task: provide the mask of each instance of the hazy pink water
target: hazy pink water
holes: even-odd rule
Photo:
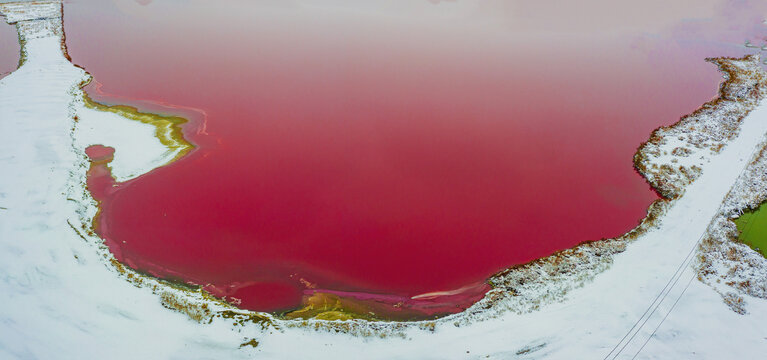
[[[0,78],[3,78],[17,67],[19,59],[19,45],[16,31],[14,26],[5,24],[4,19],[0,19]]]
[[[246,309],[283,310],[298,306],[308,283],[319,289],[378,294],[383,302],[480,283],[494,272],[586,241],[619,235],[636,225],[655,195],[631,167],[632,154],[654,127],[672,123],[714,96],[721,76],[703,57],[743,54],[742,40],[760,35],[759,10],[747,2],[681,1],[672,5],[651,1],[628,8],[601,1],[583,2],[571,10],[567,1],[550,7],[519,2],[378,2],[351,5],[340,2],[200,2],[139,4],[130,1],[106,2],[92,0],[67,3],[65,19],[70,55],[115,97],[94,96],[104,102],[141,104],[140,99],[200,109],[206,113],[208,135],[187,134],[200,148],[186,158],[99,195],[104,204],[100,232],[120,260],[145,271],[207,286],[218,295],[239,298]],[[474,287],[463,297],[448,296],[408,305],[425,315],[458,311],[474,302],[487,287]]]

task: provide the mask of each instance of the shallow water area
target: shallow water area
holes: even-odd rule
[[[108,196],[115,184],[115,182],[111,175],[111,171],[108,165],[114,158],[115,148],[107,147],[100,145],[94,145],[87,148],[85,152],[91,162],[91,165],[88,171],[87,182],[87,187],[96,201],[100,201]]]
[[[0,78],[5,77],[17,68],[19,60],[19,46],[17,33],[14,26],[6,24],[4,21],[0,21]]]
[[[586,241],[619,235],[636,225],[656,196],[631,167],[632,154],[653,128],[673,122],[712,97],[721,77],[703,57],[744,54],[738,42],[756,33],[756,25],[727,23],[731,12],[751,13],[756,2],[729,9],[724,2],[680,2],[677,9],[655,2],[619,10],[640,14],[625,24],[600,17],[577,20],[550,15],[550,8],[517,2],[375,2],[365,5],[331,2],[250,3],[189,1],[183,4],[81,1],[65,4],[65,21],[70,55],[104,86],[87,89],[94,100],[140,106],[143,100],[194,109],[204,117],[204,131],[185,129],[185,135],[198,149],[170,165],[97,194],[102,209],[97,229],[118,259],[132,267],[162,277],[196,284],[246,309],[282,312],[309,306],[331,312],[373,313],[372,318],[408,320],[455,313],[473,304],[490,287],[482,282],[495,272]],[[297,317],[322,315],[305,309],[292,314]],[[580,6],[607,6],[604,2],[592,1]],[[109,178],[103,170],[88,180]]]

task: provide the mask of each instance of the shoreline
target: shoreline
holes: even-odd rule
[[[684,200],[688,198],[690,188],[703,186],[697,180],[705,178],[710,162],[733,152],[725,145],[740,139],[747,119],[750,126],[757,120],[749,118],[765,96],[763,69],[751,74],[758,77],[753,80],[737,69],[749,69],[760,61],[754,57],[740,59],[718,59],[720,68],[727,64],[729,77],[720,87],[720,100],[711,101],[673,125],[656,129],[647,143],[638,149],[649,154],[639,158],[645,172],[655,171],[651,181],[662,186],[669,199],[657,200],[648,210],[648,214],[639,226],[618,238],[587,242],[544,258],[502,271],[489,279],[495,287],[483,299],[465,311],[432,321],[404,322],[332,321],[312,319],[299,321],[280,319],[272,315],[239,310],[199,289],[192,289],[141,274],[116,261],[99,237],[89,228],[97,207],[89,193],[82,191],[88,164],[81,149],[72,149],[77,156],[76,167],[63,163],[56,163],[68,169],[60,174],[67,174],[68,203],[75,207],[75,216],[70,217],[69,227],[75,230],[90,251],[95,249],[100,262],[110,265],[109,273],[117,274],[121,281],[146,289],[166,307],[185,314],[194,321],[218,328],[246,328],[247,338],[240,344],[252,347],[254,341],[272,331],[282,332],[289,328],[311,329],[375,337],[414,337],[412,330],[428,333],[483,323],[513,314],[534,314],[541,317],[542,306],[563,302],[572,292],[584,297],[582,289],[596,284],[597,277],[615,264],[619,255],[626,259],[627,245],[638,246],[637,251],[651,246],[640,241],[658,233],[671,212]],[[724,211],[717,210],[709,227],[708,218],[697,222],[706,222],[705,234],[716,234],[730,225],[721,222],[723,211],[728,216],[751,204],[741,199],[762,199],[767,196],[764,179],[757,179],[754,186],[730,189],[727,183]],[[680,143],[667,138],[680,135],[673,130],[683,131],[700,114],[707,115],[694,121],[702,121],[712,129],[723,130],[721,134],[717,131],[701,142],[694,136],[689,136],[687,144],[696,155],[705,155],[700,172],[693,176],[696,163],[686,160],[692,158],[685,150],[675,151]],[[79,85],[66,94],[70,119],[87,107],[84,92]],[[759,157],[752,162],[747,158],[748,171],[742,174],[733,174],[740,183],[749,182],[748,176],[754,176],[765,162],[763,137],[759,133]],[[26,73],[20,69],[0,81],[0,89]],[[720,241],[710,244],[709,248],[718,253],[731,244]],[[161,166],[155,161],[140,164],[139,170]],[[69,73],[62,61],[60,71],[76,78],[86,76]],[[544,351],[547,345],[532,344],[533,352]],[[715,117],[719,110],[727,114],[727,122]],[[714,288],[728,301],[730,291]],[[31,59],[27,59],[24,70],[37,66]],[[598,277],[600,284],[606,283],[614,275]],[[701,277],[712,283],[718,283],[707,273]],[[734,288],[748,293],[749,289],[735,283]],[[21,51],[32,45],[25,41]],[[750,256],[746,249],[738,249],[746,256]],[[621,260],[621,267],[626,268],[627,260]],[[673,169],[670,164],[679,164],[679,169]],[[269,344],[263,340],[259,349]],[[722,160],[718,166],[726,168]]]
[[[516,309],[495,309],[510,297],[516,297],[533,287],[545,287],[548,282],[558,282],[562,279],[552,279],[563,273],[567,276],[577,275],[582,280],[592,278],[608,268],[613,256],[626,250],[626,245],[655,227],[669,205],[669,200],[679,197],[685,186],[693,182],[701,172],[700,167],[693,165],[690,170],[682,166],[672,170],[664,164],[659,166],[651,162],[660,158],[660,149],[674,130],[687,126],[712,110],[745,99],[737,96],[738,86],[742,86],[748,79],[733,62],[751,60],[747,57],[743,59],[727,58],[705,59],[716,65],[726,78],[719,86],[718,96],[670,126],[662,126],[652,131],[649,139],[638,147],[634,157],[634,168],[662,198],[655,201],[648,207],[647,214],[636,227],[618,237],[584,241],[577,245],[525,263],[513,265],[484,280],[492,287],[481,299],[462,311],[452,314],[439,315],[433,319],[409,321],[394,320],[369,316],[366,305],[354,304],[354,296],[321,310],[315,309],[312,297],[299,308],[283,313],[267,313],[237,308],[222,298],[210,294],[203,285],[192,285],[172,280],[161,279],[115,260],[105,240],[97,235],[98,217],[101,211],[100,202],[89,196],[96,204],[96,212],[92,218],[81,219],[80,227],[87,236],[96,236],[107,248],[112,258],[109,263],[130,280],[148,277],[161,283],[174,284],[176,289],[193,289],[208,300],[213,299],[237,312],[257,316],[259,323],[262,316],[273,320],[293,322],[308,326],[308,321],[327,321],[328,330],[356,332],[354,326],[336,326],[335,320],[347,321],[351,320],[386,324],[395,323],[405,325],[425,323],[427,328],[444,319],[458,317],[463,324],[497,316],[504,311],[522,312],[533,311],[548,302],[555,302],[571,289],[559,289],[551,299],[536,298],[526,299],[527,304]],[[144,112],[132,105],[108,105],[95,101],[83,89],[92,81],[89,75],[89,80],[79,85],[84,106],[90,109],[113,113],[132,121],[136,121],[153,126],[156,130],[155,137],[168,149],[163,157],[164,161],[155,167],[167,166],[197,148],[184,137],[182,128],[189,123],[187,119],[172,115],[161,115]],[[195,319],[207,309],[206,304],[190,305],[201,307],[196,311],[183,310]],[[65,37],[61,30],[62,51],[67,59]],[[748,113],[750,109],[736,116],[735,127]],[[330,293],[319,292],[319,297],[345,297]],[[26,59],[25,42],[21,42],[22,59]],[[166,295],[161,295],[164,302],[178,303]],[[684,151],[680,156],[673,150],[671,154],[680,158],[689,155]],[[23,29],[19,28],[19,39],[25,38]],[[757,100],[751,102],[753,107],[761,94],[757,94]],[[541,277],[542,269],[548,275]],[[714,152],[720,151],[723,143]],[[736,132],[726,139],[736,136]],[[297,324],[284,324],[291,327]]]
[[[461,312],[439,316],[434,319],[411,321],[401,321],[371,317],[357,303],[345,306],[331,306],[324,310],[314,309],[311,300],[300,308],[281,314],[265,313],[235,308],[242,315],[257,315],[256,322],[261,323],[261,315],[277,321],[296,321],[302,326],[354,333],[368,333],[351,324],[335,324],[335,320],[352,320],[388,324],[394,323],[403,324],[405,329],[411,324],[429,328],[433,322],[448,318],[460,317],[459,323],[465,324],[500,315],[489,313],[498,311],[495,307],[510,297],[516,297],[532,287],[531,282],[544,287],[546,282],[562,280],[540,279],[539,274],[544,267],[548,277],[556,277],[560,273],[579,277],[581,281],[592,278],[608,268],[612,261],[611,257],[626,250],[627,245],[658,225],[671,201],[684,193],[684,187],[692,183],[700,174],[701,168],[696,165],[674,169],[666,164],[655,164],[664,156],[670,154],[677,160],[690,156],[691,152],[662,149],[668,137],[678,136],[678,129],[686,129],[703,118],[719,111],[724,111],[732,118],[722,124],[730,135],[715,145],[708,143],[687,145],[694,148],[710,151],[710,156],[719,153],[728,141],[736,136],[740,123],[764,96],[764,92],[742,91],[752,86],[753,75],[757,74],[756,84],[766,82],[764,74],[742,71],[737,63],[750,63],[752,67],[759,67],[759,60],[750,55],[743,58],[717,58],[705,59],[717,66],[726,79],[720,83],[718,96],[670,126],[662,126],[652,131],[650,138],[639,146],[634,157],[634,165],[638,173],[644,177],[652,189],[664,197],[653,202],[639,225],[619,237],[584,241],[578,245],[526,263],[514,265],[501,271],[485,280],[493,288],[480,300]],[[513,309],[499,310],[516,312],[533,311],[548,302],[555,302],[572,289],[561,289],[550,299],[527,299],[526,310]],[[125,108],[132,112],[140,112],[135,107],[122,105],[108,106],[98,104],[105,108],[114,109],[119,113]],[[208,293],[203,286],[197,285],[206,298],[214,298],[228,305],[225,301]],[[369,333],[380,335],[389,332],[377,330]],[[330,323],[310,324],[311,320],[325,321]],[[403,326],[396,326],[394,333],[402,330]],[[731,106],[739,107],[735,111],[726,108]],[[331,292],[320,296],[337,296]],[[176,143],[189,143],[183,138]],[[198,311],[190,311],[196,319]],[[184,152],[167,163],[182,157]],[[171,121],[173,127],[182,124]],[[86,102],[91,101],[86,93]],[[290,327],[298,324],[283,324]],[[753,98],[743,97],[745,93]]]

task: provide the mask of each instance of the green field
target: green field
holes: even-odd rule
[[[739,239],[764,255],[767,256],[767,204],[762,204],[760,207],[753,211],[745,212],[742,216],[735,220],[735,222],[739,231]]]

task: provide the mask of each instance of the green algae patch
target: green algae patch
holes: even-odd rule
[[[136,107],[125,105],[107,105],[99,103],[90,98],[87,94],[83,93],[83,97],[86,107],[95,110],[114,113],[125,118],[153,126],[155,129],[155,137],[167,148],[169,152],[174,154],[172,158],[168,163],[171,163],[181,158],[191,151],[195,146],[184,138],[182,125],[189,121],[182,117],[170,115],[162,115],[142,112]]]
[[[767,203],[764,203],[756,209],[752,211],[748,211],[735,220],[739,235],[739,240],[755,249],[763,255],[767,257]]]

